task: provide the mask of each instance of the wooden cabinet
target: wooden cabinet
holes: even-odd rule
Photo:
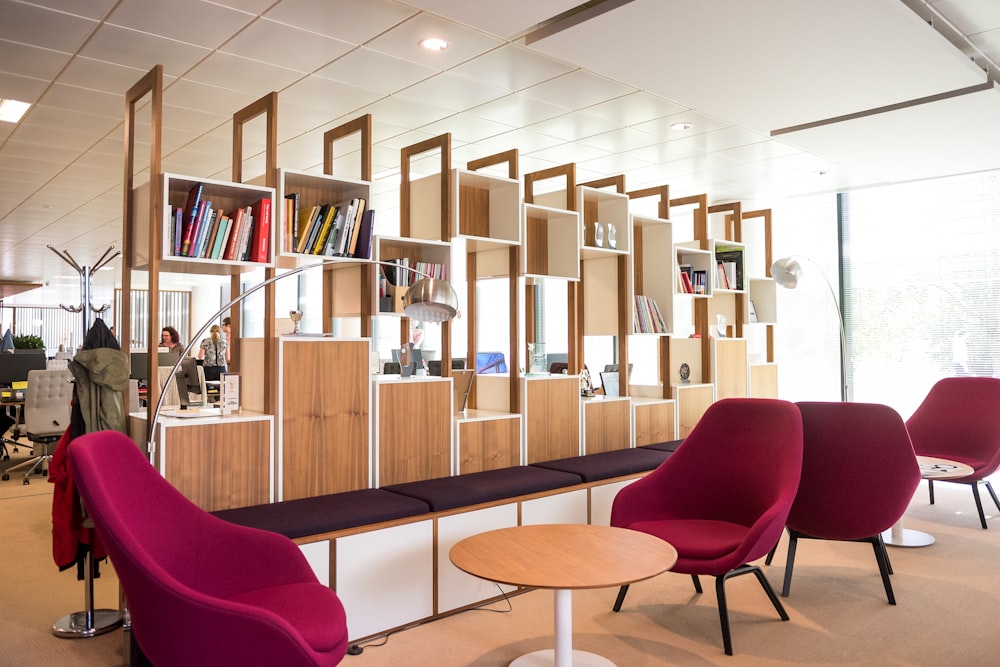
[[[526,451],[525,460],[527,464],[581,455],[579,376],[555,376],[523,377],[524,387],[522,413],[524,417],[524,440]]]
[[[375,436],[374,449],[375,486],[385,486],[454,475],[454,457],[452,435],[452,386],[449,378],[429,377],[415,377],[401,380],[398,376],[380,376],[373,384],[374,397],[373,412]]]
[[[631,408],[629,397],[618,397],[599,396],[582,400],[583,426],[584,441],[583,452],[589,454],[625,449],[632,447]]]

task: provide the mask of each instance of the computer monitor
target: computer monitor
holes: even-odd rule
[[[619,372],[619,364],[606,364],[604,368],[604,372],[612,372],[616,373]],[[633,367],[633,363],[629,363],[627,369],[627,373],[626,382],[631,373]]]
[[[415,364],[415,369],[418,370],[424,368],[423,362],[422,351],[420,348],[410,348],[410,361]],[[400,354],[401,350],[393,347],[392,352],[393,361],[398,364],[400,361]]]
[[[476,366],[475,370],[477,374],[507,373],[508,371],[503,352],[476,352]]]
[[[468,400],[475,377],[475,372],[472,370],[456,369],[452,376],[454,395],[454,407],[456,413],[464,413],[467,406]]]
[[[21,352],[0,354],[0,386],[10,386],[15,382],[23,382],[27,381],[29,370],[45,370],[47,360],[44,348],[36,350],[26,350]]]
[[[147,374],[148,353],[145,351],[133,351],[130,355],[130,379],[134,379],[144,381],[148,380]],[[158,352],[158,358],[157,365],[160,367],[171,367],[177,362],[177,354],[169,352]]]
[[[441,360],[427,360],[428,374],[431,376],[442,376],[442,364]],[[451,361],[451,366],[452,370],[465,370],[465,358],[453,358]]]
[[[181,365],[175,375],[175,380],[178,393],[179,403],[182,409],[191,406],[200,405],[200,402],[192,402],[190,398],[191,393],[201,395],[202,389],[196,359],[192,357],[183,358]]]

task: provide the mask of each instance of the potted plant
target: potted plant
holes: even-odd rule
[[[40,336],[28,334],[30,335],[22,335],[14,336],[13,340],[15,351],[22,350],[30,350],[45,349],[45,344],[43,340]]]

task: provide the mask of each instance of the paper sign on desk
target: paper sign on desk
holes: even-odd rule
[[[221,376],[220,403],[223,414],[231,414],[232,412],[239,411],[240,405],[240,375],[237,373],[223,373]]]

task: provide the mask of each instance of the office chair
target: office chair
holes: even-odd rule
[[[30,475],[49,460],[57,442],[69,425],[70,419],[72,392],[71,375],[68,370],[31,370],[28,375],[28,382],[23,410],[26,436],[33,444],[34,458],[8,469],[2,476],[3,481],[10,479],[10,473],[28,467],[23,480],[24,485],[30,484]],[[46,474],[44,467],[41,473]]]

